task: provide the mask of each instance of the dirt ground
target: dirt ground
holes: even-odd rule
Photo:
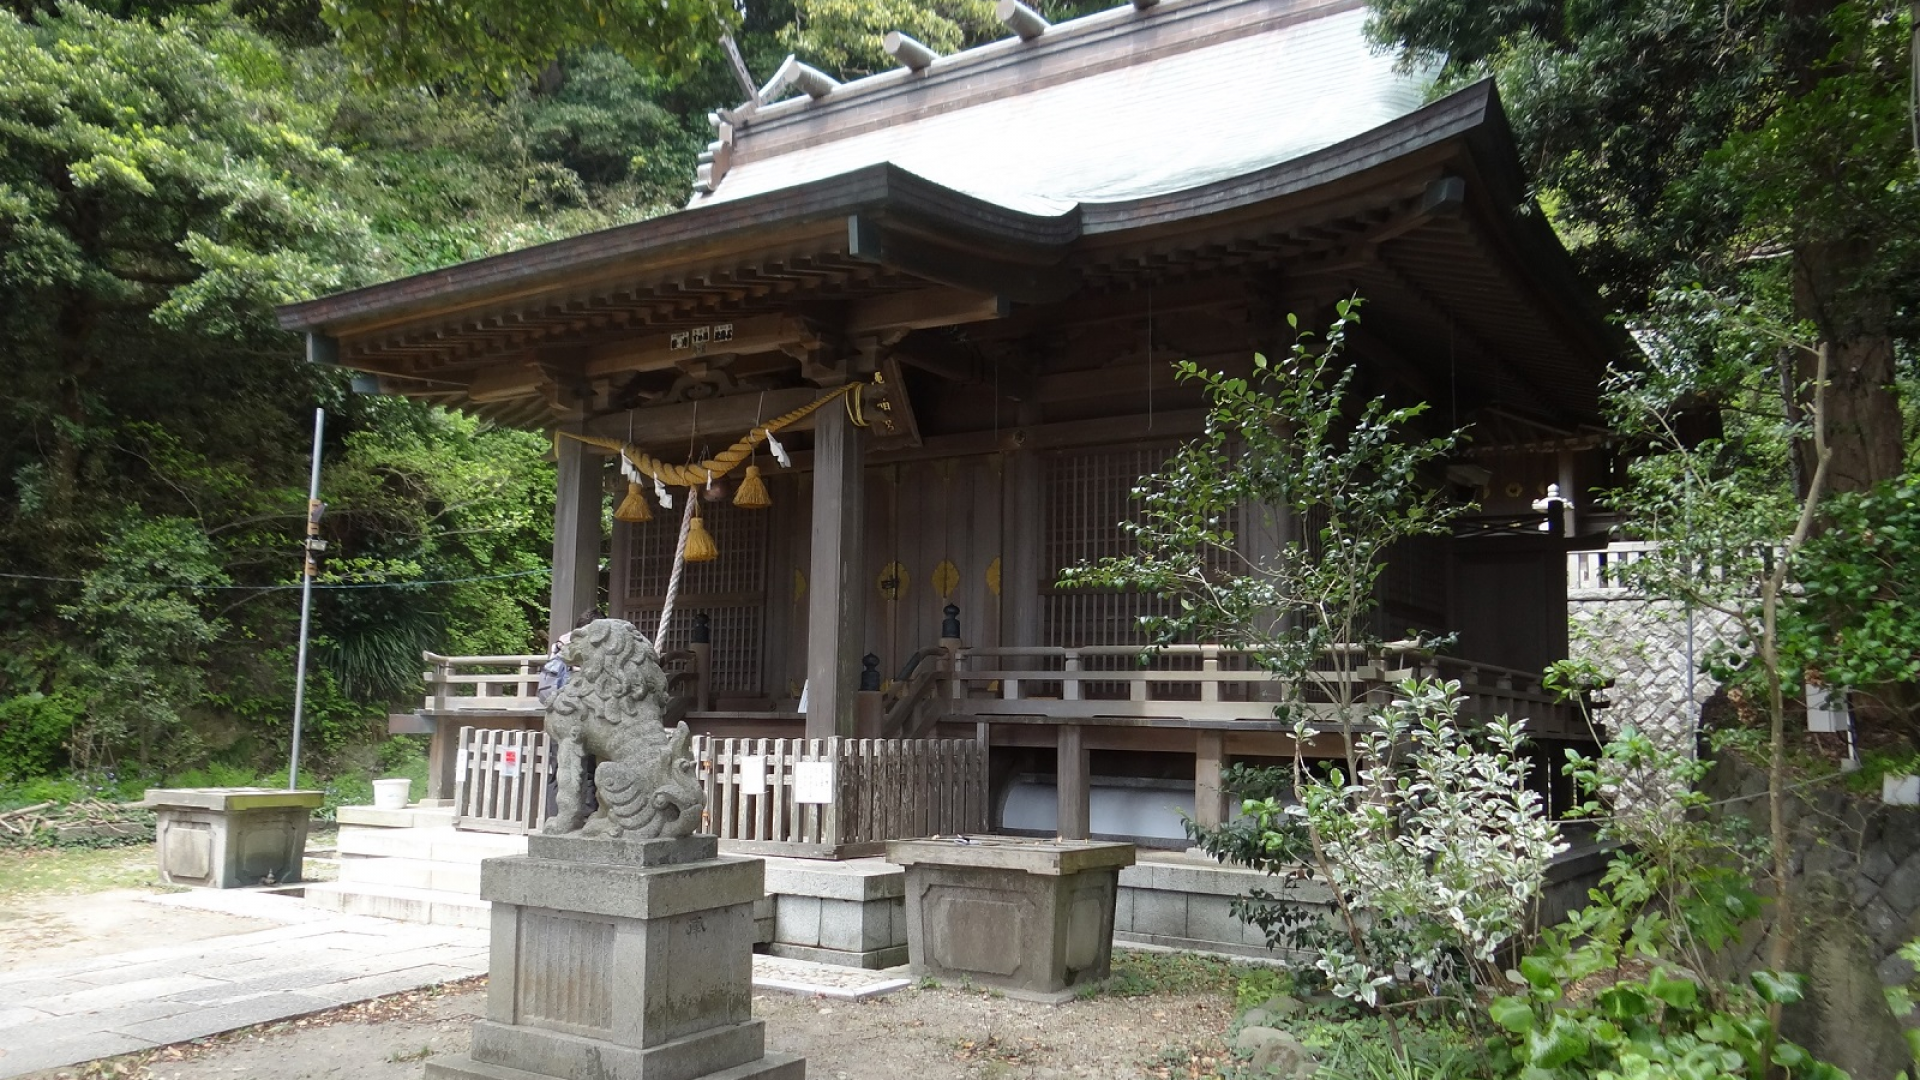
[[[276,923],[218,913],[166,907],[140,901],[143,896],[182,890],[160,884],[151,846],[72,851],[0,852],[0,972],[31,965],[51,964],[270,928]]]
[[[1222,990],[1125,997],[1107,995],[1053,1007],[1015,1001],[979,991],[953,988],[914,988],[859,1003],[770,993],[754,996],[754,1014],[766,1021],[770,1048],[805,1055],[811,1080],[1065,1080],[1069,1078],[1190,1078],[1215,1076],[1224,1050],[1222,1034],[1230,1018],[1230,997]],[[443,990],[414,993],[112,1061],[34,1074],[26,1080],[76,1080],[111,1077],[129,1080],[231,1080],[236,1077],[272,1077],[276,1080],[418,1080],[426,1057],[466,1050],[471,1021],[484,1010],[484,979]]]

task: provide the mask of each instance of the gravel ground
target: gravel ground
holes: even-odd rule
[[[770,1048],[804,1054],[812,1080],[1064,1080],[1068,1078],[1203,1078],[1217,1075],[1232,1003],[1226,990],[1172,991],[1135,996],[1103,995],[1053,1006],[1021,1002],[973,989],[917,987],[858,1003],[769,993],[754,996],[754,1014],[767,1022]],[[426,1057],[466,1050],[471,1020],[484,1011],[484,979],[448,988],[416,992],[138,1055],[36,1074],[28,1080],[228,1080],[271,1076],[277,1080],[417,1080]]]

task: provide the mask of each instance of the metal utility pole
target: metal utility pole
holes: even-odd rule
[[[320,467],[324,426],[324,410],[317,407],[315,411],[306,533],[303,543],[304,555],[301,614],[298,639],[296,680],[288,786],[289,791],[296,790],[300,755],[305,683],[313,580],[317,572],[316,555],[327,546],[318,536],[320,522],[326,505],[319,500]]]

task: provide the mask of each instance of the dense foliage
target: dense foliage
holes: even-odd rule
[[[1698,283],[1772,306],[1781,321],[1805,320],[1833,352],[1830,432],[1834,491],[1860,490],[1896,474],[1904,461],[1896,359],[1912,356],[1920,250],[1910,226],[1920,207],[1909,98],[1911,10],[1891,0],[1745,0],[1733,3],[1657,0],[1581,5],[1522,0],[1463,5],[1454,0],[1375,0],[1372,6],[1377,35],[1417,57],[1443,56],[1450,79],[1496,75],[1542,202],[1611,308],[1645,310],[1660,287]],[[1790,380],[1812,377],[1810,354],[1778,356]],[[1811,443],[1802,440],[1799,480],[1811,474]]]
[[[97,3],[17,0],[0,6],[0,352],[8,387],[0,410],[0,780],[76,768],[148,773],[213,761],[222,768],[259,769],[279,759],[290,718],[298,556],[312,407],[329,410],[323,477],[329,550],[317,599],[308,745],[337,756],[375,732],[388,707],[414,694],[421,648],[506,653],[541,648],[552,478],[542,439],[403,401],[352,396],[342,373],[304,364],[299,339],[274,329],[273,305],[663,213],[684,204],[712,109],[744,97],[718,43],[730,34],[763,82],[790,49],[845,78],[889,65],[880,36],[897,27],[944,51],[967,47],[1005,32],[979,0],[854,4],[807,0],[741,7],[698,0],[558,7],[501,0],[439,8],[372,0]],[[1056,19],[1100,4],[1047,3]]]

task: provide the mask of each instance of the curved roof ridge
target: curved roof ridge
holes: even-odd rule
[[[1014,209],[1053,214],[1080,201],[1108,202],[1169,193],[1270,166],[1357,136],[1420,108],[1432,84],[1431,71],[1405,68],[1367,37],[1364,0],[1165,0],[1151,9],[1118,8],[1061,24],[1030,41],[1011,38],[947,57],[919,73],[900,69],[836,87],[818,100],[804,98],[717,117],[721,136],[705,155],[692,207],[728,201],[888,161],[947,187]]]

